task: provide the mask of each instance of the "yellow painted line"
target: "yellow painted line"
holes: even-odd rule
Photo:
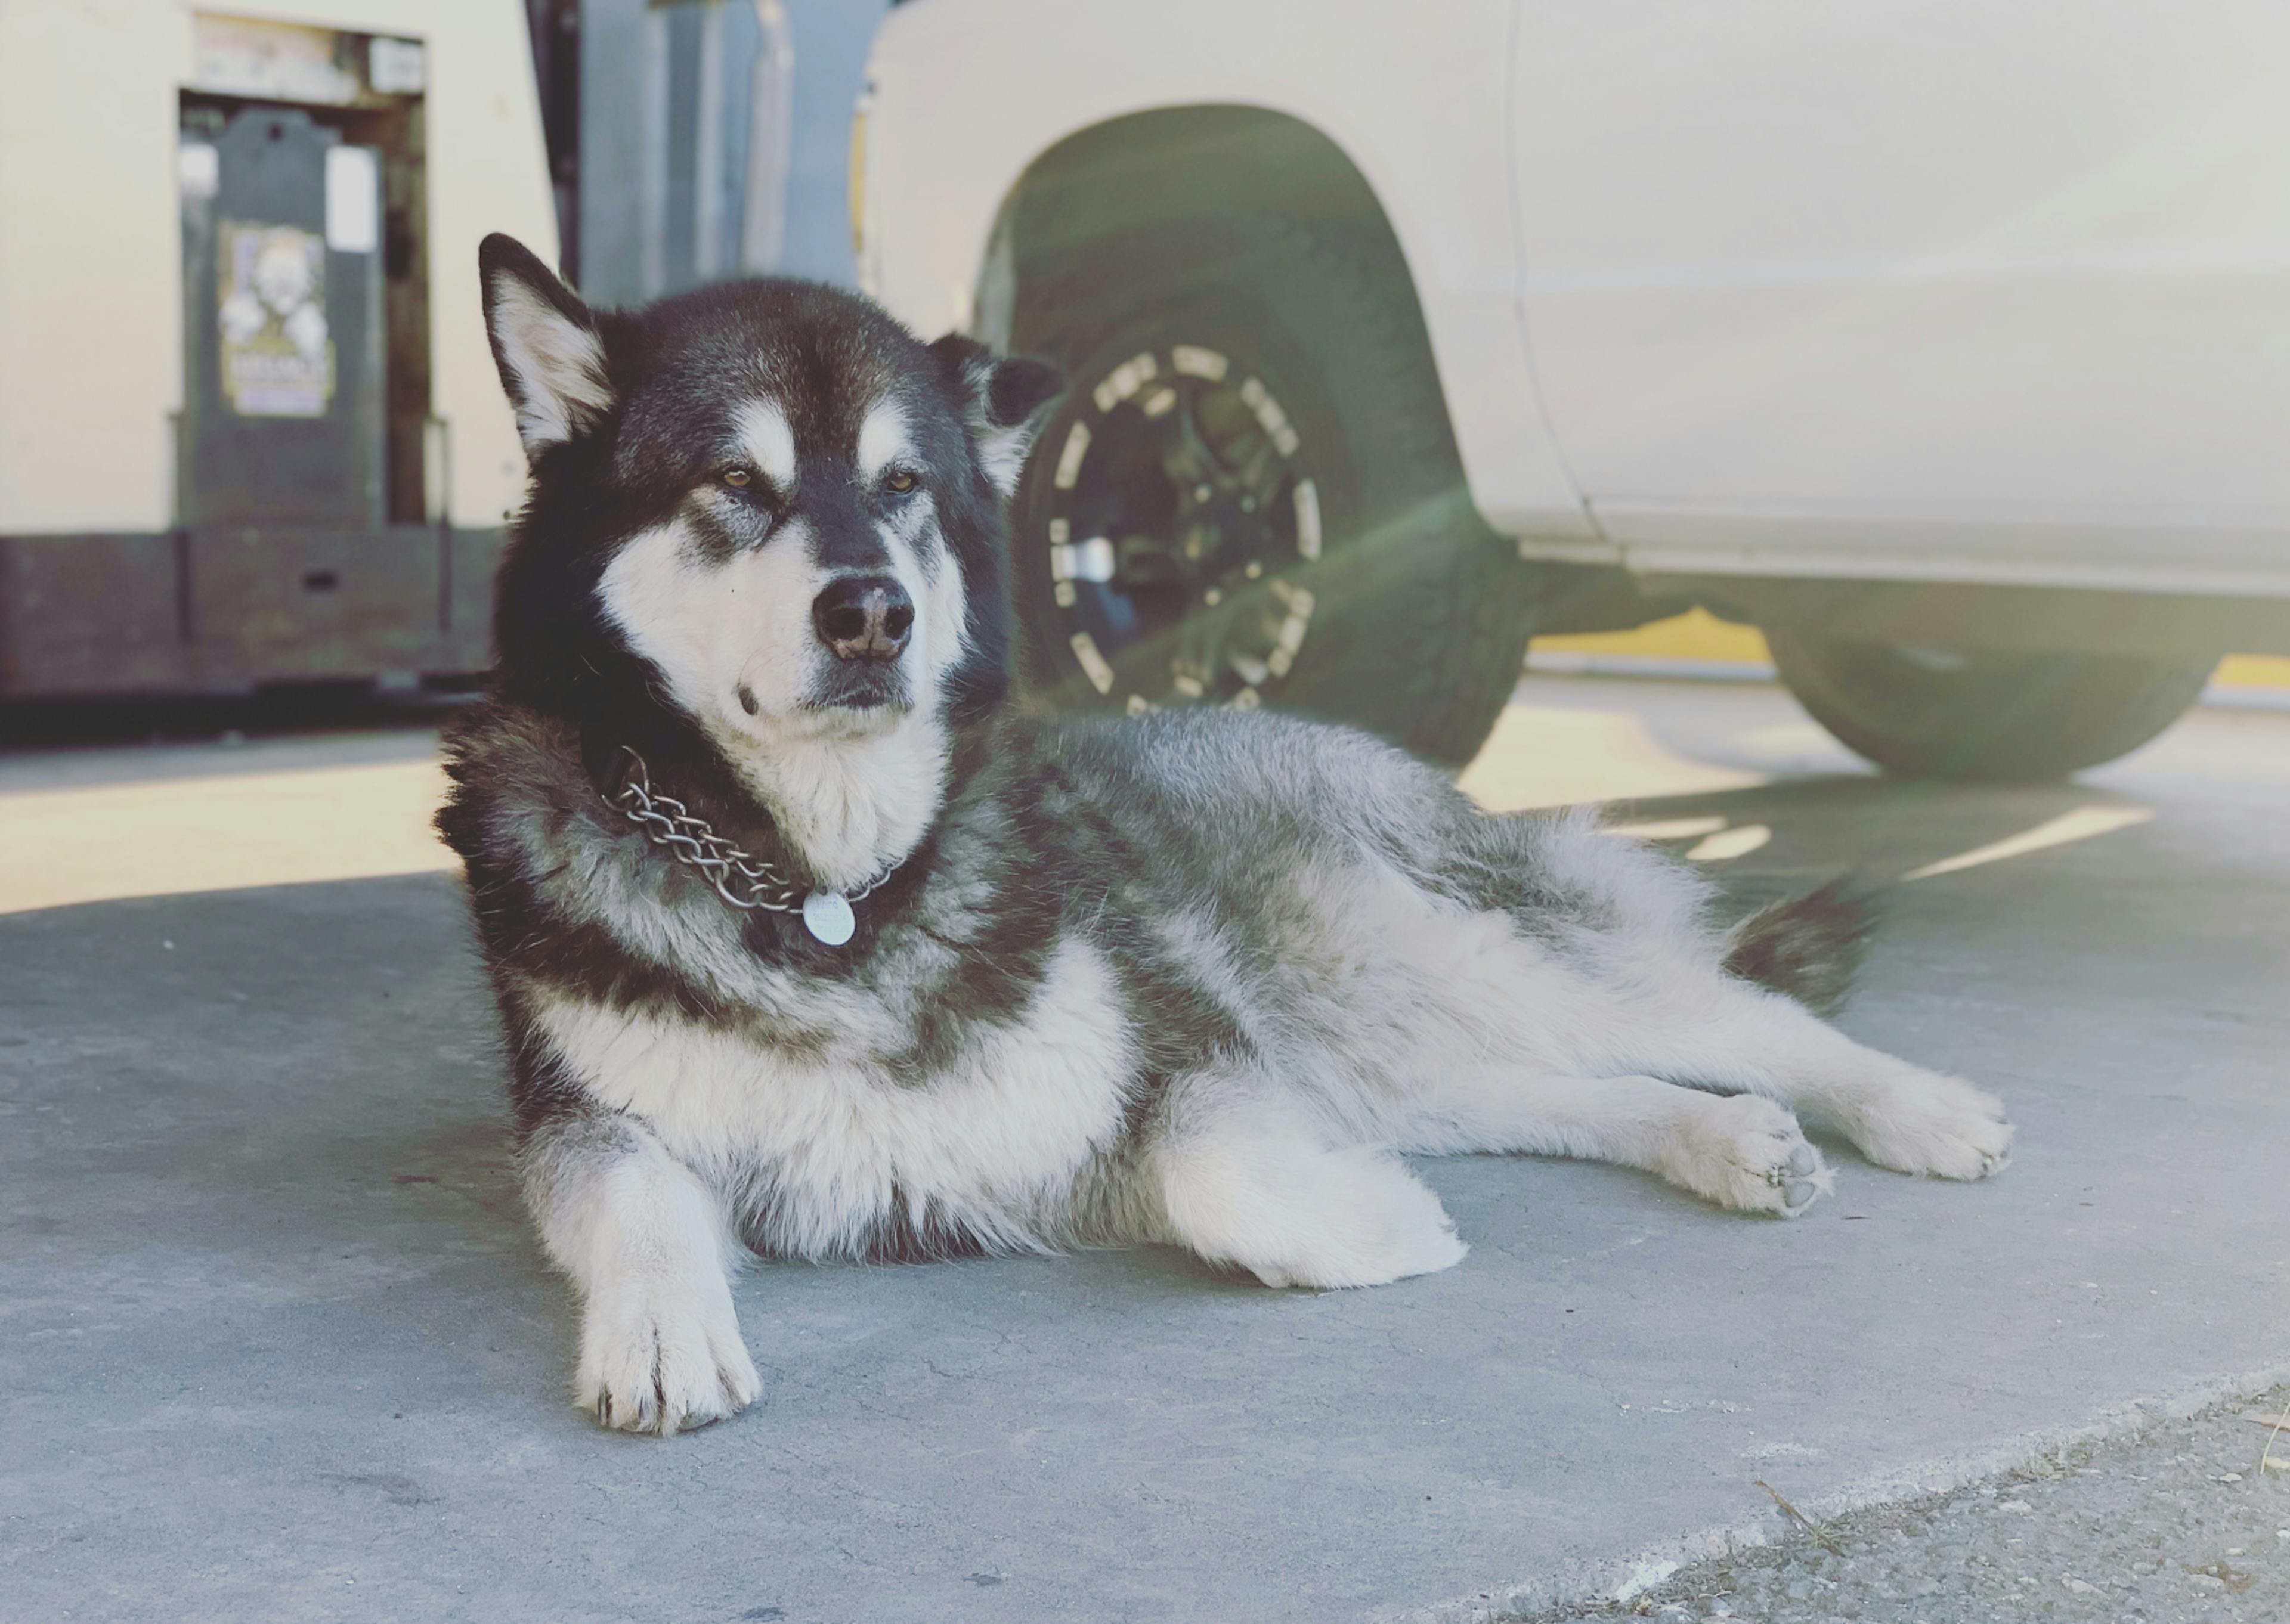
[[[1721,620],[1700,609],[1626,631],[1535,637],[1533,650],[1750,664],[1770,664],[1770,653],[1762,634],[1755,628]]]
[[[1696,610],[1625,631],[1537,637],[1533,641],[1535,651],[1602,654],[1653,660],[1667,659],[1698,662],[1770,665],[1771,652],[1759,629],[1719,620],[1704,610]],[[2225,687],[2290,687],[2290,656],[2230,654],[2222,660],[2212,681]]]
[[[1918,868],[1902,876],[1904,881],[1918,880],[1958,871],[2100,836],[2152,820],[2155,812],[2146,808],[2092,806],[2071,811],[2020,834]]]
[[[435,836],[428,821],[444,794],[446,780],[434,760],[291,771],[0,794],[0,914],[127,898],[431,872],[455,868],[459,861]]]
[[[2290,657],[2262,655],[2233,654],[2223,659],[2214,675],[2213,681],[2223,686],[2290,687]]]

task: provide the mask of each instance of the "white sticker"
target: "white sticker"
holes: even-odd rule
[[[219,153],[214,146],[201,142],[187,142],[178,148],[178,174],[180,193],[186,198],[212,198],[219,189]]]
[[[325,237],[328,247],[338,252],[364,253],[374,252],[379,244],[379,173],[374,148],[339,145],[326,150]]]
[[[233,410],[244,417],[324,417],[334,392],[334,354],[324,314],[327,252],[318,234],[293,227],[225,220],[218,230],[221,385]]]
[[[373,92],[385,94],[420,94],[426,88],[426,52],[421,41],[377,36],[369,42],[368,82]]]

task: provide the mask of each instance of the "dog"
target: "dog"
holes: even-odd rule
[[[741,1258],[910,1259],[1163,1243],[1277,1287],[1367,1287],[1455,1266],[1467,1247],[1403,1153],[1532,1152],[1622,1163],[1741,1212],[1797,1216],[1832,1182],[1793,1113],[1822,1117],[1875,1164],[1903,1172],[1972,1180],[2004,1167],[2014,1132],[1989,1094],[1851,1042],[1818,1015],[1843,995],[1868,920],[1835,885],[1719,930],[1694,872],[1578,814],[1484,815],[1440,773],[1359,732],[1273,714],[1188,709],[1120,718],[1033,716],[1013,702],[1004,512],[1059,374],[954,334],[926,345],[859,297],[786,280],[714,284],[633,311],[591,310],[519,244],[496,235],[479,254],[490,342],[530,460],[530,491],[499,572],[496,690],[451,728],[442,834],[465,860],[476,929],[505,1027],[521,1180],[543,1244],[583,1300],[575,1396],[606,1427],[666,1435],[732,1416],[760,1393],[728,1282]]]

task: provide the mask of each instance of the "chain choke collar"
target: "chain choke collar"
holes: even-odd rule
[[[894,863],[857,891],[844,892],[800,884],[773,864],[754,856],[716,832],[709,823],[692,814],[685,803],[653,788],[645,762],[633,748],[621,747],[629,765],[617,791],[605,798],[653,844],[679,862],[701,873],[723,901],[741,910],[799,914],[811,934],[829,947],[849,941],[856,927],[852,905],[874,892],[897,868]]]

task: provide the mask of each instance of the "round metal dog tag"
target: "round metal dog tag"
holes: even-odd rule
[[[841,893],[827,891],[813,891],[806,896],[802,906],[802,915],[806,927],[816,939],[829,946],[840,946],[851,940],[855,929],[855,916],[849,902]]]

